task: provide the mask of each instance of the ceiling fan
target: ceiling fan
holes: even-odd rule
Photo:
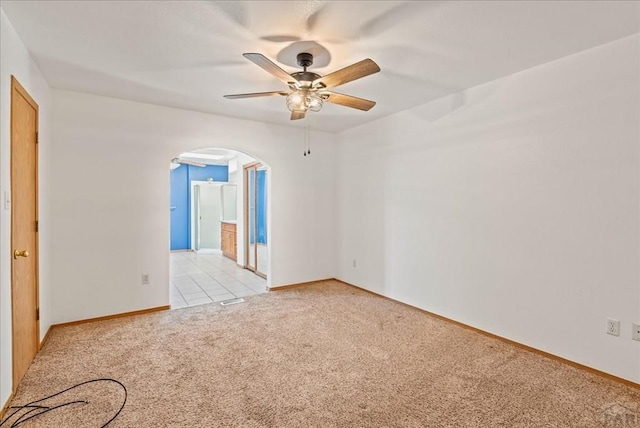
[[[228,99],[235,99],[274,96],[285,96],[287,106],[291,113],[291,120],[303,119],[308,111],[319,111],[325,101],[331,103],[366,111],[370,110],[376,103],[372,101],[327,90],[361,78],[380,71],[379,67],[372,59],[366,59],[326,75],[322,76],[306,70],[313,64],[313,54],[304,52],[297,55],[297,64],[302,67],[303,71],[289,74],[262,54],[256,53],[245,53],[242,55],[289,86],[289,91],[278,91],[225,95],[223,96]]]
[[[178,168],[181,164],[194,165],[192,166],[202,167],[206,167],[206,164],[204,163],[190,160],[179,157],[176,157],[171,160],[171,169],[175,169]]]

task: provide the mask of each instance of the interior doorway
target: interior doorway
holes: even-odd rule
[[[12,197],[11,216],[11,237],[12,259],[11,281],[12,323],[12,349],[13,391],[17,387],[39,349],[38,245],[38,136],[38,105],[12,75],[11,84],[11,193]]]
[[[191,198],[192,202],[191,211],[193,217],[191,222],[192,250],[196,251],[205,250],[222,250],[222,245],[221,237],[223,224],[230,222],[236,222],[236,184],[196,181],[191,181]]]
[[[267,291],[267,274],[270,270],[267,254],[267,203],[266,194],[267,166],[251,156],[233,150],[210,148],[183,153],[171,160],[170,221],[170,301],[172,309],[242,297]],[[248,267],[245,237],[250,233],[245,224],[246,199],[244,191],[246,183],[244,166],[254,165],[257,192],[252,209],[260,215],[252,239],[252,265]]]
[[[267,199],[267,168],[262,164],[258,162],[244,166],[245,188],[245,202],[244,219],[246,232],[245,237],[246,268],[254,272],[263,278],[267,278],[268,261],[268,256]]]
[[[203,184],[196,184],[194,190],[195,217],[192,223],[195,228],[194,232],[195,236],[195,250],[198,251],[202,249],[219,250],[221,241],[220,236],[221,231],[220,222],[221,203],[220,190],[220,186]]]

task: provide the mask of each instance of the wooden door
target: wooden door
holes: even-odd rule
[[[12,292],[13,391],[17,387],[36,354],[39,346],[38,272],[37,199],[37,151],[38,105],[12,75],[11,108],[11,196]]]

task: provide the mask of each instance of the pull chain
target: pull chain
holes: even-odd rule
[[[311,127],[307,126],[304,129],[304,140],[303,145],[304,143],[303,155],[306,156],[311,154],[310,147],[310,128]]]

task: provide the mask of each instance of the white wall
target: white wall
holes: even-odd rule
[[[340,134],[338,153],[339,212],[338,277],[348,282],[496,334],[636,382],[640,382],[640,342],[631,341],[631,322],[640,322],[640,159],[640,37],[635,35],[488,83]],[[605,334],[605,319],[610,316],[622,321],[621,338]]]
[[[3,199],[4,192],[11,192],[10,173],[10,116],[11,94],[11,76],[13,74],[39,105],[39,212],[40,216],[39,251],[40,321],[40,338],[42,339],[51,324],[51,285],[49,280],[50,264],[50,254],[48,250],[50,245],[49,184],[50,122],[50,88],[11,25],[2,9],[0,9],[0,201]],[[11,392],[12,386],[11,270],[11,211],[4,208],[0,202],[0,407],[4,404]]]
[[[334,236],[325,232],[335,228],[335,190],[332,184],[335,173],[335,144],[328,134],[314,133],[315,138],[321,141],[312,157],[304,157],[298,152],[303,130],[72,92],[54,90],[54,145],[51,158],[52,269],[54,322],[62,322],[167,305],[169,300],[169,160],[181,153],[204,147],[217,147],[242,151],[266,162],[271,167],[271,269],[268,285],[273,287],[335,276]],[[142,272],[150,274],[150,286],[140,286],[140,277]]]

